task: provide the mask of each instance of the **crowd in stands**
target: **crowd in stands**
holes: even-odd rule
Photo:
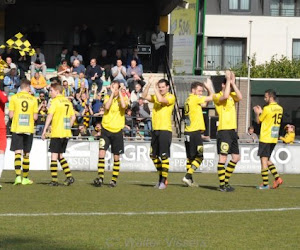
[[[36,53],[32,56],[20,56],[18,52],[8,48],[0,56],[0,84],[1,88],[9,96],[20,91],[20,80],[26,78],[30,78],[31,86],[31,93],[37,97],[39,118],[36,122],[36,135],[41,135],[46,119],[48,109],[51,104],[51,99],[49,95],[50,83],[58,82],[64,86],[63,95],[69,99],[75,109],[77,118],[73,130],[73,137],[80,138],[99,137],[101,130],[101,120],[104,113],[103,101],[106,94],[110,94],[110,82],[113,80],[119,80],[122,87],[122,94],[128,98],[129,105],[126,111],[126,125],[124,129],[125,136],[130,137],[142,137],[146,139],[150,138],[151,125],[150,112],[147,102],[142,97],[142,89],[145,84],[143,76],[143,65],[130,29],[129,27],[124,34],[121,46],[113,51],[112,50],[116,45],[101,49],[98,54],[88,56],[88,52],[79,54],[83,47],[74,46],[71,52],[65,47],[61,49],[56,58],[56,66],[57,76],[47,79],[47,62],[41,46],[35,47]]]

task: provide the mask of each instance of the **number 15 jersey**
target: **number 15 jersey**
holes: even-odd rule
[[[51,128],[51,138],[65,138],[72,137],[71,126],[70,122],[71,118],[74,114],[74,110],[72,104],[68,99],[61,95],[57,95],[54,99],[52,99],[50,107],[48,111],[48,114],[52,114],[53,115]]]
[[[16,133],[25,134],[33,134],[34,132],[34,119],[33,115],[38,113],[38,108],[37,99],[27,92],[26,91],[22,91],[12,96],[9,102],[9,111],[13,111],[14,113],[11,126],[11,132]]]
[[[259,119],[261,123],[260,140],[258,141],[265,143],[277,143],[278,139],[281,121],[283,113],[283,108],[275,102],[272,102],[264,107],[262,112],[259,117]]]

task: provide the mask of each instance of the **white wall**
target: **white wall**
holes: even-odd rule
[[[257,63],[263,63],[270,60],[273,55],[277,54],[279,59],[282,55],[292,58],[292,39],[300,39],[300,17],[281,17],[251,16],[207,15],[206,18],[205,37],[232,37],[247,38],[247,56],[249,49],[249,38],[250,28],[249,21],[252,20],[251,53],[252,56],[256,52]]]

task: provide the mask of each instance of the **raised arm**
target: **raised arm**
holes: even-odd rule
[[[231,85],[233,89],[236,94],[235,101],[237,101],[237,102],[241,100],[242,100],[242,95],[240,91],[236,85],[235,82],[235,76],[234,72],[231,72]]]
[[[257,119],[255,119],[258,125],[259,124],[261,123],[259,117],[262,112],[262,108],[258,105],[256,106],[254,106],[253,109],[255,113],[255,118]]]
[[[151,74],[148,80],[148,82],[145,87],[142,93],[142,95],[143,99],[144,99],[150,102],[152,101],[152,99],[150,95],[148,93],[151,86],[154,82],[154,79],[152,75]]]

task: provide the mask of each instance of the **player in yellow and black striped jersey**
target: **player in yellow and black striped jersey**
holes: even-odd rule
[[[15,152],[15,159],[14,163],[15,167],[16,177],[14,184],[15,185],[21,184],[26,185],[31,184],[34,182],[28,178],[30,165],[29,156],[32,147],[34,128],[34,122],[38,117],[38,108],[37,99],[30,94],[30,83],[27,79],[22,80],[20,87],[21,92],[13,95],[9,103],[9,116],[12,121],[11,127],[12,137],[11,146],[10,150]],[[21,166],[23,170],[23,178],[22,180],[21,173]],[[23,163],[22,160],[22,152],[23,154]]]
[[[187,172],[185,176],[182,180],[186,186],[196,186],[193,181],[192,176],[195,170],[199,168],[203,160],[203,143],[202,139],[201,132],[205,131],[205,126],[202,109],[202,105],[205,105],[207,102],[212,101],[212,94],[211,83],[208,78],[209,83],[192,82],[191,87],[191,92],[185,102],[184,107],[185,129],[184,135],[185,137],[185,144],[187,157],[187,161],[186,168]],[[208,91],[208,96],[202,96],[204,88]]]
[[[164,79],[162,79],[157,82],[154,80],[153,76],[150,75],[149,82],[146,86],[142,95],[143,98],[153,103],[152,120],[152,126],[153,128],[151,142],[151,149],[150,156],[159,174],[159,182],[154,186],[160,189],[165,189],[167,185],[167,180],[169,168],[170,149],[172,138],[172,126],[171,122],[173,109],[175,104],[175,96],[169,92],[170,85],[168,81]],[[149,95],[148,93],[151,85],[154,89],[155,95]]]
[[[261,171],[263,182],[264,183],[256,188],[261,189],[269,189],[268,170],[272,173],[275,179],[273,183],[273,189],[278,188],[283,182],[277,171],[275,166],[270,160],[272,152],[275,147],[278,140],[280,127],[283,114],[283,108],[277,104],[276,99],[276,92],[271,89],[265,91],[264,99],[267,104],[263,109],[259,106],[256,106],[253,108],[256,115],[256,120],[259,125],[261,122],[261,127],[259,143],[258,155],[261,160]]]
[[[242,95],[235,83],[235,74],[227,69],[226,73],[225,78],[222,84],[222,89],[220,92],[213,95],[213,99],[217,112],[219,116],[218,126],[217,141],[217,148],[219,156],[218,169],[218,174],[220,185],[220,191],[227,192],[234,191],[234,188],[229,185],[229,180],[234,170],[236,165],[240,158],[239,152],[238,141],[238,136],[236,132],[237,124],[237,117],[235,105],[238,102],[242,99]],[[231,154],[231,159],[228,164],[225,171],[225,166],[227,159],[227,154]]]
[[[120,154],[124,153],[123,129],[125,125],[125,111],[128,105],[128,98],[122,95],[122,88],[118,80],[114,80],[111,84],[111,94],[105,96],[103,105],[105,110],[102,121],[102,129],[99,144],[98,174],[98,177],[94,181],[94,186],[101,187],[103,183],[105,167],[105,155],[107,150],[111,145],[111,151],[114,155],[114,159],[113,172],[112,178],[109,184],[109,187],[116,187],[117,183],[117,179],[119,175],[120,165]]]
[[[48,110],[48,114],[42,136],[43,141],[46,137],[46,132],[51,123],[51,137],[50,141],[49,152],[51,152],[51,163],[50,167],[52,180],[49,185],[52,186],[58,186],[58,180],[57,175],[58,169],[57,160],[59,161],[64,172],[66,176],[66,180],[64,181],[64,185],[68,186],[74,183],[74,179],[70,170],[69,165],[67,161],[63,156],[67,146],[68,138],[72,136],[71,129],[75,120],[75,115],[72,103],[68,99],[62,95],[63,87],[59,84],[52,84],[50,88],[50,94],[52,99],[50,107]]]

